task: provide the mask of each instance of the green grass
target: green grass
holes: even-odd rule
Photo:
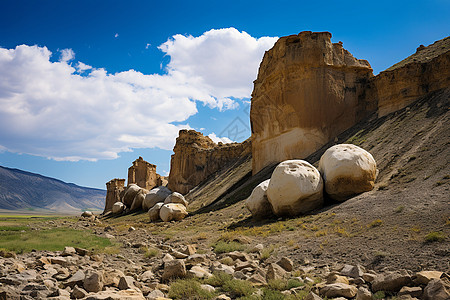
[[[236,279],[232,279],[230,280],[225,282],[225,283],[222,288],[225,291],[230,293],[234,296],[236,297],[249,296],[256,290],[252,285],[250,282],[242,280]]]
[[[1,248],[18,253],[29,252],[34,249],[39,250],[58,251],[63,250],[65,246],[70,246],[91,249],[95,250],[104,248],[112,245],[109,239],[99,237],[88,231],[82,231],[66,228],[58,228],[32,231],[28,229],[24,232],[20,232],[16,230],[16,228],[6,231],[0,231],[0,248]]]
[[[243,251],[245,248],[246,247],[242,244],[234,241],[228,242],[224,242],[226,241],[219,240],[219,241],[211,246],[214,248],[214,252],[218,254],[231,252],[236,251]]]
[[[190,299],[194,300],[211,299],[215,296],[214,294],[201,288],[201,284],[197,280],[193,279],[181,279],[171,283],[169,291],[168,296],[173,299]]]
[[[444,241],[446,237],[445,237],[444,233],[434,231],[436,232],[431,232],[426,235],[425,238],[425,242],[429,243],[434,242],[442,242]]]

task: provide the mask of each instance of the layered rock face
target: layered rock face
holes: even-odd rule
[[[331,44],[331,34],[327,32],[314,33],[310,32],[301,32],[300,34],[280,38],[271,50],[266,52],[259,69],[258,77],[254,84],[251,109],[253,174],[270,164],[293,158],[304,158],[353,125],[369,113],[376,110],[376,103],[360,96],[364,85],[372,75],[372,69],[367,61],[354,58],[340,43]]]
[[[103,213],[105,213],[112,210],[113,205],[117,202],[121,202],[121,194],[124,190],[125,179],[121,179],[115,178],[106,183],[107,188],[107,192],[105,204],[105,208]]]
[[[136,184],[140,187],[149,190],[157,186],[161,183],[161,178],[156,172],[156,165],[151,164],[146,161],[141,157],[134,161],[132,166],[128,170],[128,185],[132,184]]]
[[[384,71],[370,80],[365,97],[368,99],[376,99],[378,106],[378,116],[380,117],[403,108],[430,92],[445,88],[450,86],[450,36],[434,43],[428,47],[420,46],[414,54]]]
[[[208,137],[194,130],[180,130],[174,149],[174,153],[171,158],[171,163],[168,188],[172,191],[178,192],[185,195],[191,189],[199,184],[203,181],[210,175],[224,167],[227,164],[242,156],[251,154],[251,144],[249,140],[242,143],[221,144],[223,143],[216,144]]]

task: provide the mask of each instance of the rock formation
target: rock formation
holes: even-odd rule
[[[121,179],[115,178],[106,183],[107,189],[106,199],[105,204],[105,208],[103,212],[104,213],[105,213],[112,210],[113,205],[117,202],[121,202],[121,194],[124,190],[125,179]]]
[[[132,166],[128,170],[128,185],[133,183],[138,185],[140,187],[149,190],[159,185],[157,184],[161,182],[161,178],[156,172],[156,165],[151,164],[146,161],[141,157],[134,161]]]
[[[299,34],[280,38],[270,50],[266,52],[259,68],[258,76],[254,84],[251,109],[253,172],[254,174],[267,165],[294,158],[304,158],[353,125],[369,112],[377,109],[375,104],[358,97],[368,79],[373,76],[371,67],[367,61],[354,58],[340,43],[331,43],[331,34],[327,32],[314,33],[307,31]]]
[[[360,193],[372,190],[374,186],[377,175],[377,169],[375,160],[371,154],[360,147],[350,144],[340,144],[329,148],[322,156],[319,163],[319,170],[323,178],[325,185],[325,192],[333,199],[340,201],[346,200],[350,197]]]
[[[365,93],[366,99],[375,99],[378,104],[378,116],[380,117],[403,108],[412,103],[419,98],[431,92],[450,86],[450,36],[432,44],[427,47],[421,45],[414,54],[377,75],[370,80]]]
[[[342,47],[342,43],[331,43],[331,34],[327,32],[316,33],[302,32],[298,34],[280,38],[271,50],[267,51],[260,66],[257,80],[254,83],[251,111],[253,175],[266,166],[288,159],[304,158],[330,141],[344,131],[375,112],[380,117],[403,108],[427,94],[450,86],[450,37],[445,38],[427,47],[420,46],[414,54],[374,77],[368,61],[356,59]]]
[[[168,188],[173,191],[185,194],[191,189],[199,184],[212,174],[222,168],[227,164],[240,157],[250,154],[251,150],[250,141],[248,140],[242,143],[221,144],[223,143],[216,144],[208,137],[194,130],[180,130],[174,149],[174,154],[172,154]]]
[[[300,160],[288,160],[279,164],[275,169],[270,180],[267,190],[267,197],[273,209],[274,214],[278,216],[296,216],[321,207],[323,203],[323,181],[321,176],[317,169],[306,161]]]

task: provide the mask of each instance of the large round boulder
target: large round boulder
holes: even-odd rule
[[[319,172],[314,166],[303,160],[287,160],[279,164],[275,169],[272,175],[266,192],[269,201],[273,209],[274,214],[278,216],[295,216],[313,210],[322,206],[323,202],[323,182]]]
[[[146,196],[146,195],[149,191],[145,189],[141,188],[136,195],[131,206],[130,210],[132,211],[143,208],[142,207],[142,204]]]
[[[164,202],[167,197],[172,193],[168,188],[164,186],[154,188],[147,193],[143,202],[142,205],[143,210],[147,210],[153,207],[156,203],[163,202]]]
[[[168,196],[164,201],[164,204],[172,203],[176,203],[183,204],[186,208],[188,205],[188,201],[186,201],[183,195],[177,192],[174,192]]]
[[[262,218],[273,214],[272,207],[268,200],[266,191],[269,185],[270,179],[269,179],[262,182],[254,188],[250,196],[246,199],[245,203],[246,207],[251,213],[254,218]]]
[[[118,214],[122,213],[125,209],[125,205],[121,202],[117,202],[113,204],[112,209],[112,213],[114,214]]]
[[[134,184],[130,184],[126,189],[123,197],[123,201],[122,201],[127,207],[131,207],[135,197],[140,190],[141,189],[138,185]]]
[[[184,205],[177,203],[168,203],[170,204],[165,204],[161,207],[160,212],[160,217],[164,222],[168,222],[172,220],[174,220],[178,221],[184,219],[188,214]]]
[[[153,207],[148,210],[148,214],[150,222],[154,222],[160,220],[160,210],[164,203],[160,202],[158,203],[156,203]]]
[[[322,156],[319,163],[319,170],[323,177],[325,185],[325,192],[333,199],[339,201],[343,201],[354,195],[364,192],[372,190],[377,176],[377,172],[376,161],[370,153],[360,147],[350,144],[340,144],[329,148]]]

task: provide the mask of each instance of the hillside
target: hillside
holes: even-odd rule
[[[11,210],[26,210],[30,211],[37,210],[47,210],[51,212],[66,213],[78,213],[82,210],[87,209],[94,209],[98,210],[103,209],[105,196],[105,191],[97,189],[81,187],[74,184],[68,183],[55,179],[32,173],[0,166],[0,209]]]

